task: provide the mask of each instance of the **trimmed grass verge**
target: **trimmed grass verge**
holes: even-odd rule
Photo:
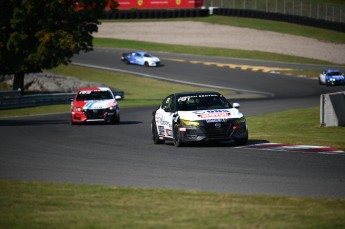
[[[250,136],[249,136],[250,140],[267,141],[277,143],[296,144],[320,146],[332,146],[345,151],[345,143],[344,139],[345,133],[345,127],[320,127],[320,107],[313,107],[311,108],[300,109],[274,113],[247,117]]]
[[[71,228],[75,229],[82,228],[144,228],[187,228],[191,229],[208,228],[323,228],[342,228],[345,224],[345,199],[329,199],[286,197],[277,197],[258,195],[253,196],[189,191],[181,191],[98,186],[42,183],[30,182],[0,181],[0,228]]]

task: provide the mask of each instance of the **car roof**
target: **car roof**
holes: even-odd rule
[[[110,88],[106,87],[86,87],[82,88],[79,88],[79,91],[107,91],[107,90],[111,91]]]
[[[329,73],[332,72],[341,72],[339,70],[335,69],[328,69],[323,72]]]
[[[131,52],[134,53],[145,54],[149,52],[143,51],[137,50],[139,51],[135,51]]]
[[[211,94],[222,95],[218,92],[212,91],[202,91],[198,92],[182,92],[173,94],[174,96],[179,97],[184,96],[199,95],[207,95]]]

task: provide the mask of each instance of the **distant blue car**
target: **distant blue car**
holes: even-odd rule
[[[323,84],[328,86],[331,85],[344,85],[345,83],[345,77],[343,73],[342,73],[338,70],[332,70],[328,69],[328,70],[321,71],[323,72],[319,75],[319,84]]]
[[[153,56],[147,52],[143,51],[134,51],[136,52],[124,53],[122,54],[121,59],[123,61],[127,63],[128,64],[133,64],[145,66],[149,67],[152,66],[159,66],[160,64],[160,59],[157,57]]]

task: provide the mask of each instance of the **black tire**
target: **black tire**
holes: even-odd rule
[[[238,146],[246,145],[248,141],[248,135],[246,138],[242,138],[234,139],[235,144]]]
[[[182,137],[180,131],[179,132],[178,127],[179,129],[178,124],[174,124],[173,135],[173,143],[175,147],[181,147],[185,144],[182,141]]]
[[[146,62],[144,63],[145,67],[149,67],[149,66],[148,62]]]
[[[118,118],[113,119],[112,121],[111,119],[111,124],[119,124],[120,122],[120,114],[116,117]]]
[[[159,135],[158,134],[156,125],[154,121],[153,120],[151,127],[152,139],[154,144],[160,144],[164,143],[164,141],[159,139]]]

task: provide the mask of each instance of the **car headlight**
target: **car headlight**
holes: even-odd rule
[[[82,111],[82,108],[73,106],[72,109],[74,111]]]
[[[197,127],[201,124],[197,121],[193,121],[180,119],[180,123],[185,126],[188,126]]]

